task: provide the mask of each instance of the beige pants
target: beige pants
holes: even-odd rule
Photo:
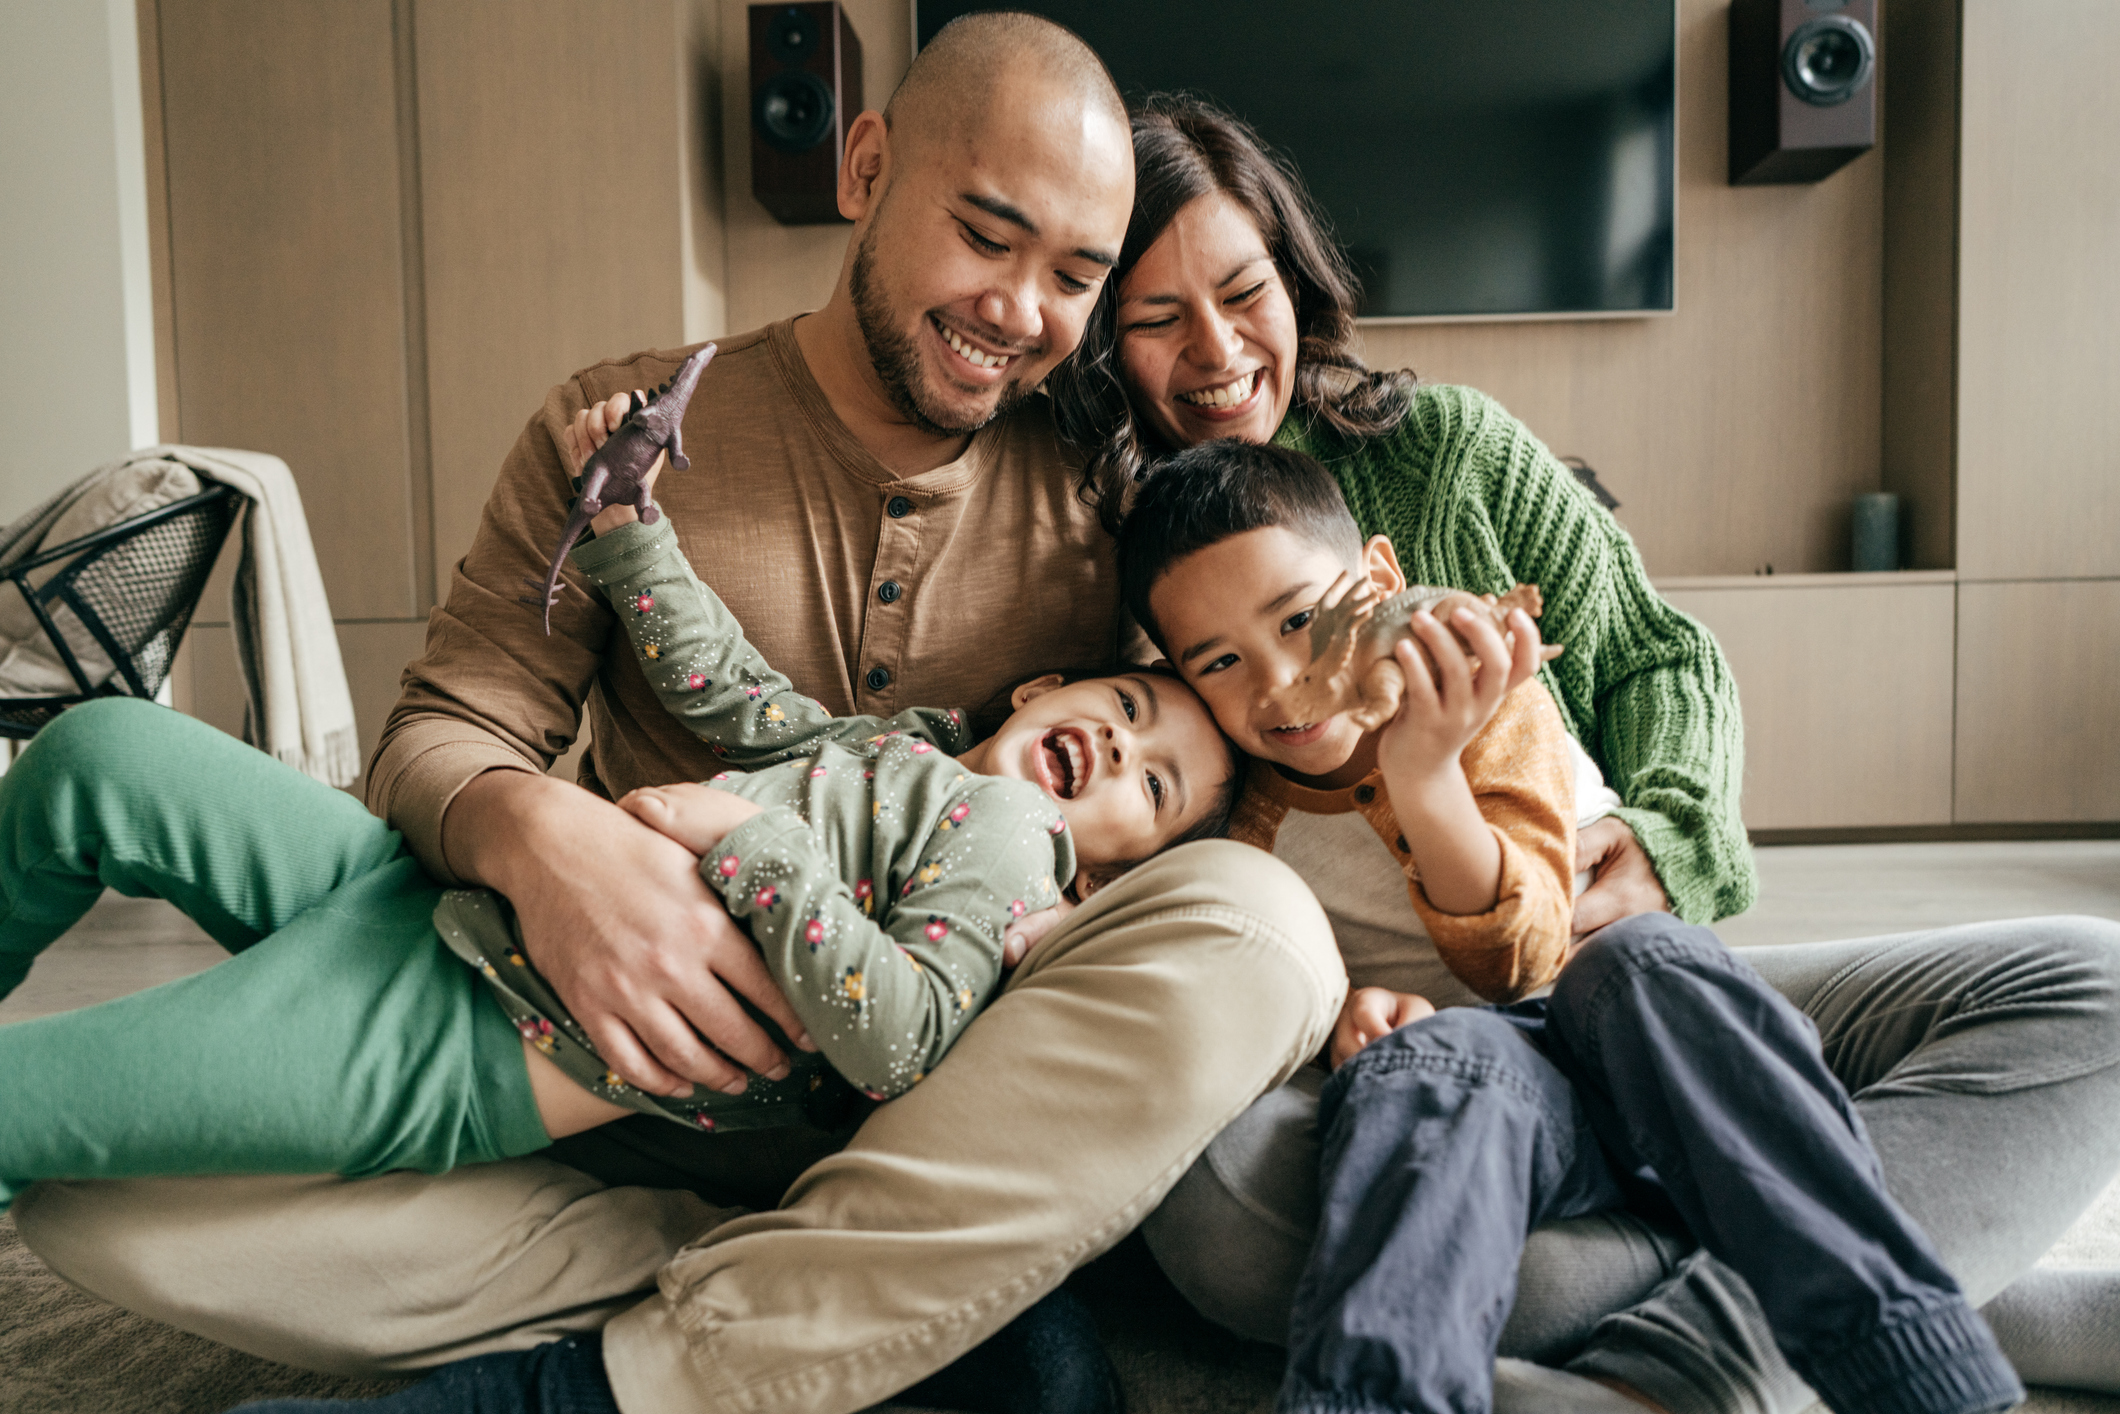
[[[1099,893],[1036,950],[928,1080],[871,1116],[846,1149],[811,1166],[770,1213],[719,1211],[688,1193],[609,1187],[548,1159],[528,1158],[429,1176],[174,1179],[37,1185],[13,1208],[24,1241],[66,1279],[104,1298],[253,1353],[316,1369],[353,1373],[412,1369],[603,1326],[606,1364],[624,1414],[770,1410],[853,1411],[881,1401],[968,1351],[1135,1227],[1222,1127],[1322,1048],[1346,985],[1328,925],[1306,887],[1272,857],[1243,845],[1210,841],[1162,855]]]

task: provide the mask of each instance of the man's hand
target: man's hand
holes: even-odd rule
[[[681,782],[663,786],[640,787],[618,800],[619,807],[646,825],[683,846],[697,857],[717,849],[727,834],[764,810],[756,802],[702,783]]]
[[[1434,1015],[1436,1008],[1426,999],[1416,994],[1402,993],[1379,987],[1351,989],[1335,1026],[1329,1049],[1329,1065],[1335,1070],[1367,1045],[1401,1027]]]
[[[1010,926],[1005,933],[1002,963],[1004,970],[1012,969],[1021,963],[1031,950],[1044,940],[1077,905],[1063,896],[1055,905],[1030,913]]]
[[[1593,871],[1592,884],[1576,899],[1572,928],[1578,938],[1621,919],[1642,913],[1671,911],[1669,901],[1649,859],[1627,822],[1615,816],[1603,817],[1581,831],[1578,838],[1577,868]]]
[[[527,772],[489,771],[462,788],[444,819],[444,850],[454,873],[502,892],[515,908],[527,953],[619,1076],[651,1094],[687,1095],[692,1081],[732,1095],[746,1087],[744,1068],[774,1078],[787,1074],[786,1058],[736,1001],[739,995],[775,1021],[790,1038],[809,1049],[804,1028],[767,971],[757,948],[698,876],[696,855],[614,805],[576,786]]]

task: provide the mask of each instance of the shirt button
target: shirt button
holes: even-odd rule
[[[889,501],[886,508],[889,516],[893,518],[902,518],[911,513],[914,508],[913,503],[907,498],[903,496],[894,496]]]
[[[888,604],[895,603],[902,595],[902,586],[896,580],[887,580],[878,588],[878,597],[883,603]]]
[[[1367,785],[1357,786],[1353,796],[1358,804],[1366,805],[1374,801],[1376,794],[1375,787]]]
[[[1397,840],[1396,847],[1398,852],[1405,853],[1409,851],[1409,846],[1405,836],[1401,835]]]
[[[865,677],[865,682],[868,688],[873,691],[881,691],[889,686],[892,679],[889,670],[879,666],[869,670]]]

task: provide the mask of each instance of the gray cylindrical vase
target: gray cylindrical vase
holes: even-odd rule
[[[1895,571],[1900,568],[1900,496],[1890,493],[1872,493],[1854,497],[1852,510],[1851,559],[1854,572],[1878,572]]]

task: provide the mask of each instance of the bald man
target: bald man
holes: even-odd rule
[[[14,1206],[26,1242],[83,1288],[241,1348],[313,1368],[372,1373],[452,1364],[409,1409],[473,1408],[459,1381],[490,1376],[542,1410],[619,1408],[624,1414],[863,1409],[959,1360],[1133,1228],[1225,1123],[1321,1049],[1345,985],[1329,929],[1305,888],[1273,858],[1209,841],[1159,856],[1057,922],[928,1080],[875,1112],[713,1137],[643,1118],[563,1142],[540,1156],[433,1177],[212,1179],[41,1185]],[[1081,502],[1037,387],[1073,349],[1125,235],[1134,185],[1126,113],[1097,57],[1064,29],[1021,15],[962,19],[922,52],[885,114],[863,113],[850,126],[837,197],[853,226],[836,288],[819,312],[721,341],[682,429],[692,466],[657,487],[689,556],[773,663],[832,711],[888,715],[914,703],[982,703],[1035,673],[1112,656],[1117,602],[1110,543]],[[785,1063],[759,1015],[800,1033],[753,947],[698,878],[696,858],[608,803],[634,786],[713,775],[716,761],[658,705],[602,601],[571,587],[553,610],[551,637],[520,597],[559,541],[575,447],[599,441],[630,390],[656,385],[683,358],[683,349],[600,363],[553,389],[510,455],[369,769],[369,800],[438,878],[496,888],[514,904],[530,954],[614,1067],[643,1089],[738,1088]],[[577,786],[542,774],[578,734],[585,709],[592,743]]]

